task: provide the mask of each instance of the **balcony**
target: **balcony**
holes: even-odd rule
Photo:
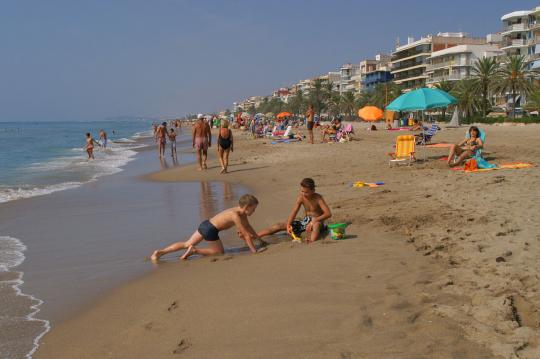
[[[438,83],[442,81],[458,81],[467,78],[467,76],[466,75],[456,74],[451,74],[449,75],[439,76],[427,78],[425,82],[429,84]]]
[[[426,71],[428,72],[443,68],[453,67],[466,66],[472,66],[472,62],[469,60],[461,60],[459,61],[446,61],[441,63],[433,64],[428,64]]]
[[[505,27],[504,26],[502,33],[503,35],[514,32],[522,32],[530,30],[528,24],[521,23],[519,24],[510,25]]]
[[[506,49],[516,47],[523,47],[528,46],[528,42],[527,39],[512,39],[503,42],[501,49]]]
[[[534,53],[536,54],[531,54],[526,56],[526,61],[528,62],[532,62],[540,60],[540,53]]]

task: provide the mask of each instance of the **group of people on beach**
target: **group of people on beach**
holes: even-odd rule
[[[310,178],[304,178],[300,184],[300,192],[289,216],[285,222],[280,222],[258,232],[255,231],[249,222],[248,217],[254,213],[259,203],[258,199],[249,193],[239,198],[238,206],[223,211],[211,218],[204,220],[187,241],[180,241],[161,249],[155,250],[151,256],[151,261],[158,261],[164,254],[185,250],[181,258],[186,259],[195,254],[206,256],[224,254],[225,249],[219,236],[220,232],[235,226],[239,237],[244,240],[251,253],[259,253],[265,249],[263,237],[271,235],[281,231],[285,231],[294,238],[306,232],[305,242],[310,243],[317,240],[326,228],[325,221],[332,217],[330,209],[322,196],[316,192],[315,181]],[[300,220],[296,219],[301,207],[306,215]],[[197,247],[203,240],[208,244],[206,248]],[[257,248],[256,242],[263,244]]]
[[[107,148],[108,140],[107,133],[102,129],[100,129],[99,134],[99,141],[94,140],[91,134],[92,133],[86,133],[86,143],[84,147],[84,149],[87,153],[88,157],[88,160],[94,160],[94,144],[98,145],[101,148],[105,149]]]
[[[154,140],[158,147],[158,157],[161,158],[165,157],[165,155],[167,140],[170,143],[171,157],[176,158],[177,154],[176,147],[176,139],[177,133],[173,127],[174,126],[179,133],[181,129],[181,122],[176,120],[172,122],[171,128],[167,128],[167,122],[163,122],[159,125],[153,123],[153,134]]]

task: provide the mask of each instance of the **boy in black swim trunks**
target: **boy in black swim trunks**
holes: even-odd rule
[[[257,253],[264,249],[257,250],[254,245],[253,241],[259,237],[249,223],[248,219],[256,210],[258,203],[257,198],[252,195],[246,194],[239,199],[239,206],[225,210],[208,220],[203,221],[198,228],[192,235],[188,241],[174,243],[165,248],[154,251],[150,259],[156,261],[165,254],[185,249],[186,251],[181,258],[186,259],[193,254],[210,255],[224,254],[224,248],[219,236],[219,232],[230,228],[236,226],[239,232],[252,253]],[[208,248],[196,248],[195,246],[203,240],[207,240]]]
[[[321,232],[326,229],[326,224],[323,222],[332,216],[331,212],[323,197],[319,194],[315,192],[315,183],[313,179],[309,178],[304,178],[300,184],[300,193],[296,200],[295,204],[288,218],[286,223],[278,223],[257,233],[259,237],[267,236],[285,230],[290,234],[294,233],[298,238],[302,232],[306,231],[306,242],[310,243],[316,241],[319,237]],[[302,205],[304,207],[305,217],[301,220],[295,219]]]

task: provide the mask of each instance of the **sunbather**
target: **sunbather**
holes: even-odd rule
[[[476,155],[477,151],[483,147],[483,142],[480,137],[480,130],[475,126],[471,126],[468,132],[470,136],[457,144],[452,145],[448,158],[447,164],[451,167],[460,165],[463,161]],[[458,157],[454,162],[454,156],[458,156]]]

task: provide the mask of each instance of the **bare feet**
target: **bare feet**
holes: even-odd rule
[[[207,169],[208,168],[205,162],[203,165],[203,169]]]
[[[158,261],[159,259],[162,255],[160,251],[159,250],[155,250],[157,251],[154,251],[150,258],[153,261]]]
[[[182,261],[183,260],[186,260],[187,258],[193,254],[194,254],[195,250],[193,246],[189,246],[185,253],[181,256]]]
[[[225,168],[222,168],[220,172],[220,174],[222,174],[226,173],[226,172]]]

